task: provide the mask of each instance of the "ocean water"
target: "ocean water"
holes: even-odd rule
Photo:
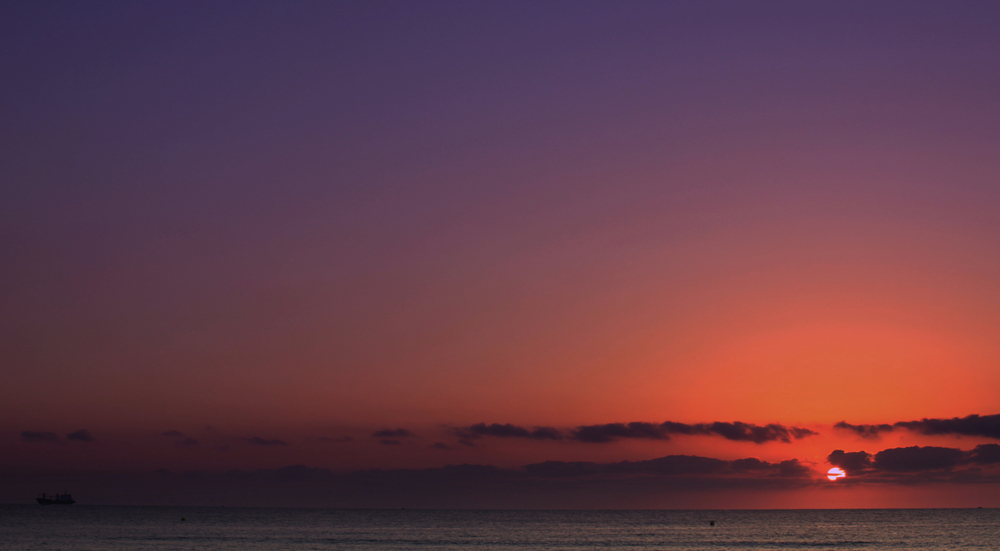
[[[0,550],[432,550],[634,550],[796,550],[801,549],[1000,550],[1000,509],[701,511],[482,511],[286,509],[182,507],[139,507],[0,505]]]

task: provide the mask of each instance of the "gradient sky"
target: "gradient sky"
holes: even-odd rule
[[[1000,381],[1000,5],[994,2],[698,2],[0,2],[0,481],[0,502],[25,502],[41,491],[73,490],[83,503],[313,504],[326,506],[693,507],[1000,506]],[[845,480],[826,481],[827,468],[851,460]],[[495,469],[455,475],[463,464]]]

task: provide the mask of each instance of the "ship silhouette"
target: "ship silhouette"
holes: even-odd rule
[[[36,499],[40,505],[61,504],[70,505],[75,503],[70,494],[66,493],[57,495],[47,495],[43,493],[38,497]]]

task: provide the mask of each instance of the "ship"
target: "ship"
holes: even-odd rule
[[[70,494],[66,493],[57,495],[47,495],[43,493],[38,497],[36,498],[39,504],[43,505],[58,504],[70,505],[75,503]]]

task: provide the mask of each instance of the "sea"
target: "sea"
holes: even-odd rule
[[[0,550],[284,550],[475,550],[479,551],[552,550],[836,550],[853,549],[876,550],[1000,550],[1000,509],[781,510],[609,511],[368,510],[181,507],[152,507],[0,505]]]

